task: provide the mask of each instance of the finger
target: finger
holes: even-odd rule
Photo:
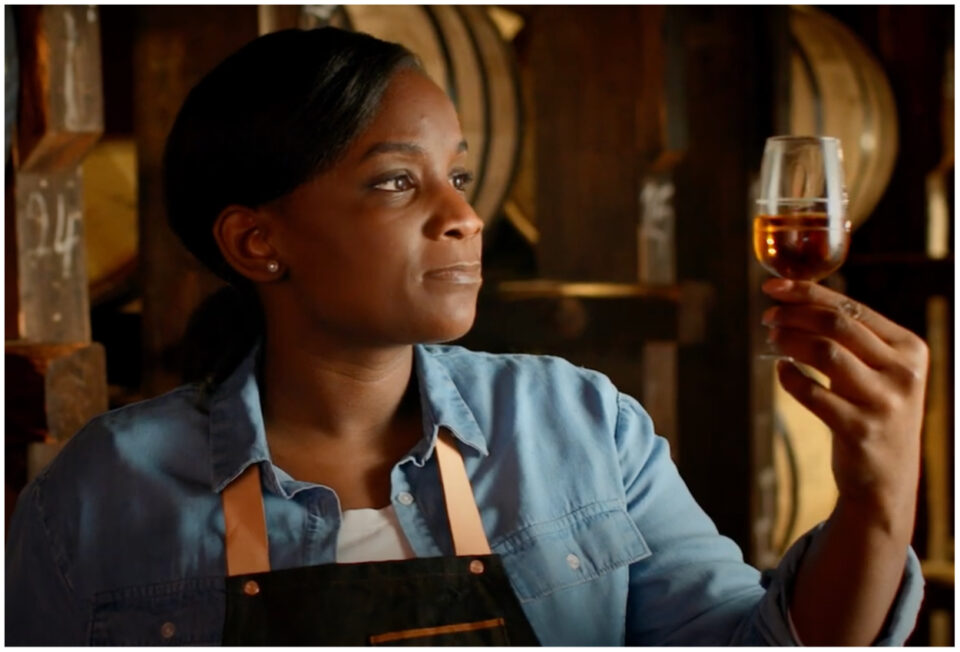
[[[816,283],[804,281],[792,281],[785,279],[770,279],[763,284],[762,290],[776,300],[786,303],[813,303],[842,312],[859,321],[885,341],[894,347],[917,338],[912,332],[900,326],[861,303],[853,301],[844,295]]]
[[[897,358],[897,352],[865,325],[844,312],[809,304],[786,304],[769,308],[763,315],[763,322],[765,326],[799,330],[829,338],[836,341],[871,367],[882,370],[890,366]]]
[[[823,421],[833,432],[852,432],[852,424],[856,423],[860,416],[859,410],[852,404],[801,372],[794,364],[786,361],[780,361],[777,366],[778,377],[784,389],[802,405]]]
[[[775,343],[779,352],[822,372],[831,380],[831,392],[861,406],[876,406],[882,399],[887,385],[878,372],[872,369],[850,351],[835,340],[797,329],[777,328],[771,331],[771,338]]]

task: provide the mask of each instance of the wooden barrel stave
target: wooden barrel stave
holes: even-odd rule
[[[821,11],[807,7],[791,7],[790,12],[790,27],[792,40],[790,133],[828,135],[840,138],[844,148],[845,168],[849,199],[849,214],[855,228],[865,221],[882,195],[891,176],[898,145],[898,130],[896,108],[889,83],[880,65],[854,34],[838,21]]]

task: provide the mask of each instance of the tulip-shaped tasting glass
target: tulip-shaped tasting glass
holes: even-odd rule
[[[849,250],[851,223],[847,218],[847,195],[845,187],[841,142],[836,138],[826,137],[776,136],[767,139],[762,160],[760,188],[753,225],[753,245],[756,258],[764,268],[778,277],[794,280],[818,281],[828,276],[842,265]],[[761,357],[782,357],[767,352]]]

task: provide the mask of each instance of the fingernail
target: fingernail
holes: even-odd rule
[[[773,306],[765,311],[762,316],[762,324],[768,326],[774,325],[776,322],[776,316],[778,312],[778,306]]]
[[[781,279],[777,278],[767,280],[762,286],[762,290],[770,292],[783,292],[791,289],[793,285],[793,281],[786,279]]]

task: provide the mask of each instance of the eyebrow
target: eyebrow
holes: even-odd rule
[[[362,155],[361,160],[365,160],[374,156],[387,153],[400,153],[414,155],[424,155],[425,151],[422,147],[414,143],[404,142],[381,142],[373,145]],[[457,146],[457,154],[467,151],[468,147],[466,140],[461,140]]]

